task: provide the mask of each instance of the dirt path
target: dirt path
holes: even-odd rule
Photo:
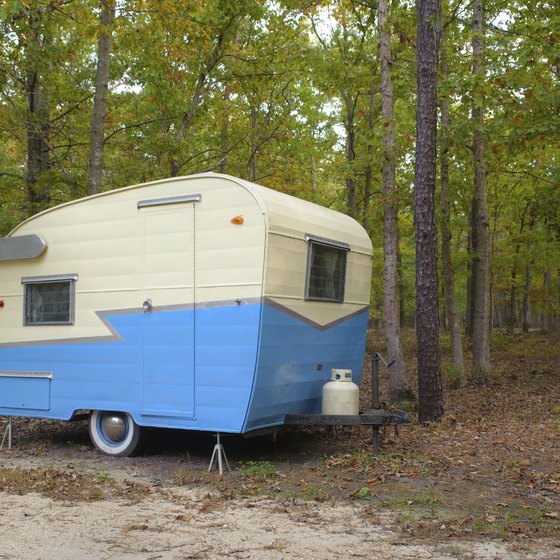
[[[409,425],[396,436],[387,431],[382,454],[371,457],[369,431],[358,428],[342,428],[334,433],[319,429],[283,431],[273,440],[270,436],[245,440],[234,436],[223,439],[233,471],[222,478],[206,471],[215,441],[212,434],[152,430],[146,451],[140,456],[115,460],[98,454],[90,443],[86,424],[17,419],[14,450],[0,452],[0,560],[163,559],[220,559],[227,558],[323,560],[362,558],[372,559],[555,560],[560,559],[560,346],[555,338],[517,335],[500,339],[494,349],[495,371],[491,386],[446,390],[446,416],[439,422],[427,427]],[[368,386],[363,386],[362,395],[369,395]],[[0,431],[6,422],[0,417]]]
[[[206,474],[203,463],[189,466],[202,481],[185,485],[176,474],[184,472],[177,455],[157,455],[124,460],[106,458],[85,447],[51,445],[48,450],[0,452],[0,484],[9,485],[10,493],[0,492],[0,560],[155,559],[221,559],[226,558],[327,560],[361,558],[375,559],[552,560],[559,557],[553,542],[533,541],[524,546],[501,539],[420,539],[403,531],[394,512],[374,508],[368,503],[306,500],[296,497],[255,496],[239,498],[230,492],[228,479]],[[243,479],[234,483],[243,489]]]
[[[316,504],[298,500],[288,501],[261,499],[209,503],[207,495],[191,490],[165,495],[152,495],[134,504],[121,499],[106,500],[81,504],[61,502],[31,494],[2,496],[2,517],[0,558],[8,560],[23,559],[52,560],[101,559],[220,559],[225,558],[330,560],[334,558],[403,559],[512,559],[530,558],[551,560],[558,557],[551,552],[516,552],[506,543],[497,541],[475,542],[454,541],[438,544],[414,543],[411,539],[404,540],[387,527],[391,520],[377,517],[373,523],[365,514],[363,506]]]

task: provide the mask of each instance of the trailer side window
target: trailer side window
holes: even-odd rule
[[[344,299],[346,268],[347,255],[349,247],[345,244],[335,242],[307,236],[309,242],[306,287],[306,299],[342,303]]]
[[[29,277],[21,279],[24,287],[24,325],[64,325],[73,324],[74,320],[75,284],[78,275],[59,275],[55,276]]]

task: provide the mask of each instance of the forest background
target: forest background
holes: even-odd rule
[[[206,0],[3,0],[0,4],[0,232],[4,236],[21,220],[48,207],[94,193],[166,177],[213,171],[238,176],[352,215],[369,231],[374,246],[371,321],[381,321],[384,314],[384,220],[388,205],[394,210],[399,325],[415,325],[414,173],[416,113],[416,7],[414,1],[384,2],[384,16],[376,0]],[[441,324],[448,325],[444,272],[452,279],[459,322],[472,332],[472,266],[479,256],[473,238],[476,191],[476,134],[484,143],[489,269],[489,324],[494,327],[550,330],[557,327],[560,304],[560,15],[554,2],[481,0],[443,2],[440,42],[437,221],[440,241],[447,239],[448,258],[439,259]],[[394,158],[395,186],[387,190],[384,162]],[[389,70],[391,83],[391,114],[383,108]],[[477,5],[483,15],[479,28],[475,24]],[[388,153],[387,130],[395,135]]]

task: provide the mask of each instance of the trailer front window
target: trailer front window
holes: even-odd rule
[[[308,256],[306,299],[311,300],[325,301],[343,303],[344,297],[347,253],[349,249],[345,244],[337,244],[336,242],[308,236],[309,245]]]
[[[24,325],[64,325],[73,324],[74,320],[75,283],[78,275],[65,275],[63,276],[29,277],[21,279],[24,287]]]

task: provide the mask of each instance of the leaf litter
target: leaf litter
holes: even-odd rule
[[[560,348],[552,336],[534,334],[524,335],[494,337],[493,358],[494,368],[489,385],[444,390],[446,415],[438,422],[428,426],[413,424],[398,429],[385,428],[381,455],[371,456],[371,429],[363,427],[343,427],[335,430],[318,427],[293,429],[278,434],[274,442],[267,437],[244,440],[232,438],[224,443],[234,472],[222,477],[206,471],[213,441],[208,435],[193,444],[190,437],[179,435],[170,438],[169,444],[153,448],[140,457],[116,460],[99,455],[88,442],[86,425],[33,419],[17,419],[16,448],[0,452],[0,491],[9,495],[37,494],[49,499],[73,505],[121,501],[140,505],[157,499],[184,506],[173,514],[174,523],[193,522],[197,515],[220,515],[238,503],[248,512],[270,508],[274,515],[285,515],[295,525],[316,526],[325,522],[319,508],[343,506],[353,508],[365,525],[383,524],[406,542],[445,543],[476,541],[481,538],[507,542],[510,551],[550,550],[558,552],[560,544]],[[414,386],[414,338],[410,332],[406,343],[409,383]],[[127,532],[152,532],[149,521],[130,521]],[[280,537],[263,546],[268,555],[287,548]],[[366,408],[370,390],[367,367],[360,392]],[[379,347],[380,334],[373,332],[367,348]],[[386,394],[387,374],[382,370],[381,395]],[[192,491],[203,493],[193,502]],[[443,364],[450,359],[444,348]]]

